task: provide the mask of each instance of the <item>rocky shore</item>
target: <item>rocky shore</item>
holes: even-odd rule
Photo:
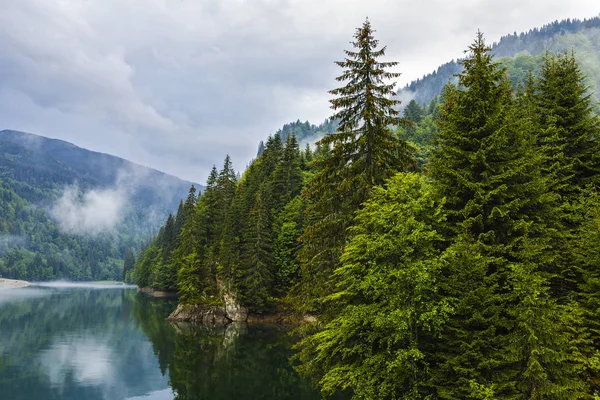
[[[25,281],[19,280],[15,280],[0,278],[0,289],[11,288],[20,288],[30,286],[30,283]]]
[[[150,288],[142,288],[138,287],[137,290],[138,293],[142,293],[151,296],[159,298],[176,298],[178,297],[177,293],[173,292],[163,291],[157,290]]]

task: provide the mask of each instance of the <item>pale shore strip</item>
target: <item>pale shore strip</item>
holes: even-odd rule
[[[19,280],[15,280],[0,278],[0,289],[11,288],[20,288],[30,286],[30,283],[25,281]]]

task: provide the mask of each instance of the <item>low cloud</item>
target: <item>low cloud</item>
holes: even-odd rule
[[[79,234],[89,234],[93,235],[105,232],[113,231],[117,224],[122,220],[127,199],[126,193],[120,187],[98,190],[91,190],[81,195],[78,186],[70,186],[65,189],[62,195],[55,203],[50,211],[51,215],[55,218],[62,230],[70,233]]]
[[[96,235],[102,233],[112,233],[115,229],[125,218],[130,210],[128,206],[134,202],[136,197],[145,192],[145,196],[152,195],[151,204],[145,204],[143,211],[145,220],[153,224],[159,224],[164,222],[166,210],[173,206],[173,199],[181,189],[170,176],[159,174],[151,174],[151,170],[135,165],[131,165],[116,172],[114,184],[109,187],[85,190],[77,184],[66,186],[61,195],[48,210],[63,232],[81,235]],[[3,245],[0,238],[0,251]]]
[[[25,246],[27,242],[25,237],[16,235],[0,235],[0,254],[3,254],[8,248],[18,246]]]

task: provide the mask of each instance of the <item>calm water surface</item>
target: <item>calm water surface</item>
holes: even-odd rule
[[[0,289],[0,398],[4,400],[100,399],[104,400],[241,399],[318,399],[319,395],[293,371],[289,364],[290,338],[276,327],[233,325],[220,329],[204,329],[170,325],[165,318],[177,305],[173,301],[154,299],[136,294],[135,289],[88,287],[31,287],[22,289]]]

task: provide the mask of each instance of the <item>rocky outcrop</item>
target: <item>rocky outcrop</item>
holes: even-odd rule
[[[167,318],[171,321],[181,321],[201,324],[206,325],[212,325],[227,324],[231,322],[239,323],[240,322],[246,322],[248,318],[248,309],[241,306],[233,295],[226,293],[223,296],[223,305],[199,305],[179,304],[175,311]]]
[[[168,320],[173,321],[181,321],[206,325],[224,325],[230,323],[231,319],[227,315],[224,307],[220,306],[192,305],[186,304],[179,304],[174,312],[169,315]]]
[[[152,288],[142,288],[138,287],[136,292],[146,294],[154,297],[161,298],[176,298],[178,297],[177,293],[173,292],[164,291],[156,290]]]
[[[225,311],[228,318],[233,322],[246,322],[248,318],[248,310],[246,307],[242,307],[233,295],[229,293],[224,293],[223,297],[225,304]]]

